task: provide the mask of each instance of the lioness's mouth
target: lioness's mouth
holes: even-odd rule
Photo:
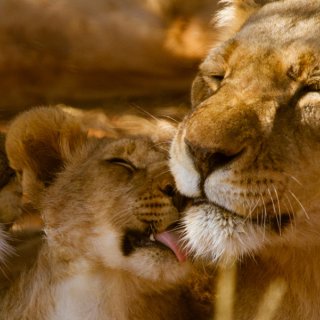
[[[169,250],[173,252],[179,262],[184,262],[187,257],[185,251],[182,249],[179,236],[173,229],[171,225],[169,228],[164,231],[159,233],[145,232],[140,231],[136,230],[127,230],[124,235],[122,243],[122,250],[124,255],[128,256],[136,250],[140,248],[159,248],[165,250]]]
[[[282,230],[288,226],[292,222],[293,216],[287,213],[283,213],[274,215],[272,215],[267,212],[262,213],[255,216],[244,216],[237,213],[229,210],[222,206],[218,204],[213,202],[209,202],[205,199],[201,199],[197,198],[199,199],[194,199],[193,206],[200,206],[204,204],[212,206],[218,208],[221,213],[221,216],[226,218],[233,217],[241,220],[246,223],[251,223],[264,228],[268,227],[271,230],[275,232],[280,234]]]

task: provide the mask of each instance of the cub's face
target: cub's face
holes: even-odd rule
[[[315,231],[319,227],[320,189],[320,93],[319,63],[320,47],[318,39],[320,15],[320,3],[312,0],[305,8],[301,1],[281,1],[267,4],[250,17],[240,31],[230,39],[211,51],[201,66],[199,75],[193,85],[193,98],[194,110],[184,120],[172,143],[170,166],[180,192],[196,199],[193,207],[187,211],[184,220],[185,230],[189,248],[197,255],[213,260],[232,260],[256,251],[265,246],[288,240],[293,244],[311,240],[319,241]]]
[[[49,245],[54,245],[63,259],[71,259],[82,256],[96,266],[106,268],[106,270],[120,270],[141,278],[158,282],[163,286],[174,283],[185,276],[188,270],[188,263],[182,263],[185,257],[178,241],[177,236],[171,229],[176,228],[175,224],[179,218],[177,203],[178,199],[175,190],[173,179],[168,171],[166,153],[155,147],[153,143],[147,139],[139,138],[135,139],[125,138],[114,140],[105,139],[93,142],[89,141],[83,149],[65,165],[65,169],[60,173],[54,183],[46,191],[46,195],[43,201],[43,213]]]

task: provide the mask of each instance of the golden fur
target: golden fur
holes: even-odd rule
[[[197,199],[194,206],[187,211],[184,219],[186,238],[191,252],[210,261],[229,263],[238,262],[238,277],[234,315],[235,319],[252,319],[256,314],[260,300],[269,284],[279,279],[284,282],[286,288],[279,307],[272,318],[278,320],[319,319],[320,263],[320,185],[319,144],[320,140],[319,49],[320,2],[315,0],[308,1],[296,0],[270,1],[255,0],[224,0],[225,7],[218,15],[218,22],[221,29],[221,43],[212,49],[201,65],[198,77],[194,81],[192,96],[194,110],[184,119],[172,144],[170,165],[178,188],[183,194]]]
[[[167,166],[167,153],[146,137],[130,137],[97,139],[88,137],[78,118],[58,108],[37,108],[21,114],[12,124],[7,134],[6,147],[11,166],[18,173],[22,186],[24,201],[40,212],[44,222],[45,239],[33,267],[28,267],[3,296],[0,303],[1,314],[0,318],[5,320],[78,319],[194,319],[197,308],[185,293],[185,281],[190,267],[188,263],[179,263],[172,251],[155,241],[150,240],[152,235],[157,239],[160,234],[174,232],[165,230],[179,218],[178,203],[179,197],[175,194],[173,182]]]

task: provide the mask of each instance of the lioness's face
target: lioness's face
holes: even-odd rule
[[[266,5],[250,18],[241,30],[231,39],[211,51],[200,68],[200,72],[193,85],[193,98],[194,110],[184,120],[172,144],[170,165],[178,188],[183,194],[197,199],[193,207],[187,211],[184,221],[189,247],[197,254],[213,260],[223,259],[230,260],[255,251],[269,243],[275,243],[288,238],[303,242],[308,236],[308,226],[317,223],[317,212],[320,206],[319,196],[320,190],[320,93],[320,68],[319,61],[320,45],[318,38],[320,31],[320,2],[312,1],[305,10],[298,1],[280,1]]]
[[[159,282],[163,286],[174,283],[186,275],[188,268],[188,263],[182,263],[185,257],[179,246],[177,237],[172,230],[179,217],[178,209],[174,204],[176,197],[174,188],[173,179],[168,171],[166,154],[155,147],[149,140],[140,138],[136,139],[125,138],[114,140],[100,140],[75,157],[71,160],[52,186],[48,188],[46,197],[44,201],[44,217],[49,245],[59,242],[67,254],[82,256],[96,265],[112,271],[124,271],[137,277]]]

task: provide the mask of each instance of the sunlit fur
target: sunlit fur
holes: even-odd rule
[[[317,298],[320,287],[319,258],[320,240],[320,197],[320,169],[319,160],[320,125],[319,64],[320,2],[313,0],[307,2],[300,0],[268,1],[233,0],[224,2],[226,6],[217,16],[221,29],[221,43],[212,49],[201,65],[192,90],[193,111],[184,119],[172,144],[170,165],[180,192],[198,198],[193,207],[188,210],[184,218],[186,246],[197,256],[213,261],[228,263],[236,261],[242,265],[239,283],[239,312],[236,319],[249,319],[255,298],[250,293],[254,284],[261,290],[272,277],[283,276],[290,289],[275,319],[320,319],[320,310]],[[256,274],[260,272],[269,276],[259,279]],[[257,261],[256,268],[250,263],[252,257]]]
[[[179,213],[173,204],[172,196],[162,190],[173,182],[166,163],[167,154],[146,137],[136,138],[101,139],[89,138],[79,124],[79,119],[57,108],[36,108],[20,115],[12,124],[7,135],[6,147],[10,164],[20,174],[24,199],[39,210],[44,221],[45,240],[33,267],[27,268],[0,300],[1,319],[15,320],[30,319],[172,319],[193,319],[190,303],[184,302],[181,293],[189,268],[188,263],[179,263],[171,251],[160,246],[145,246],[125,253],[123,243],[126,232],[130,230],[145,232],[151,227],[155,233],[163,231],[179,218]],[[118,160],[123,159],[131,163],[134,169],[123,163]]]

